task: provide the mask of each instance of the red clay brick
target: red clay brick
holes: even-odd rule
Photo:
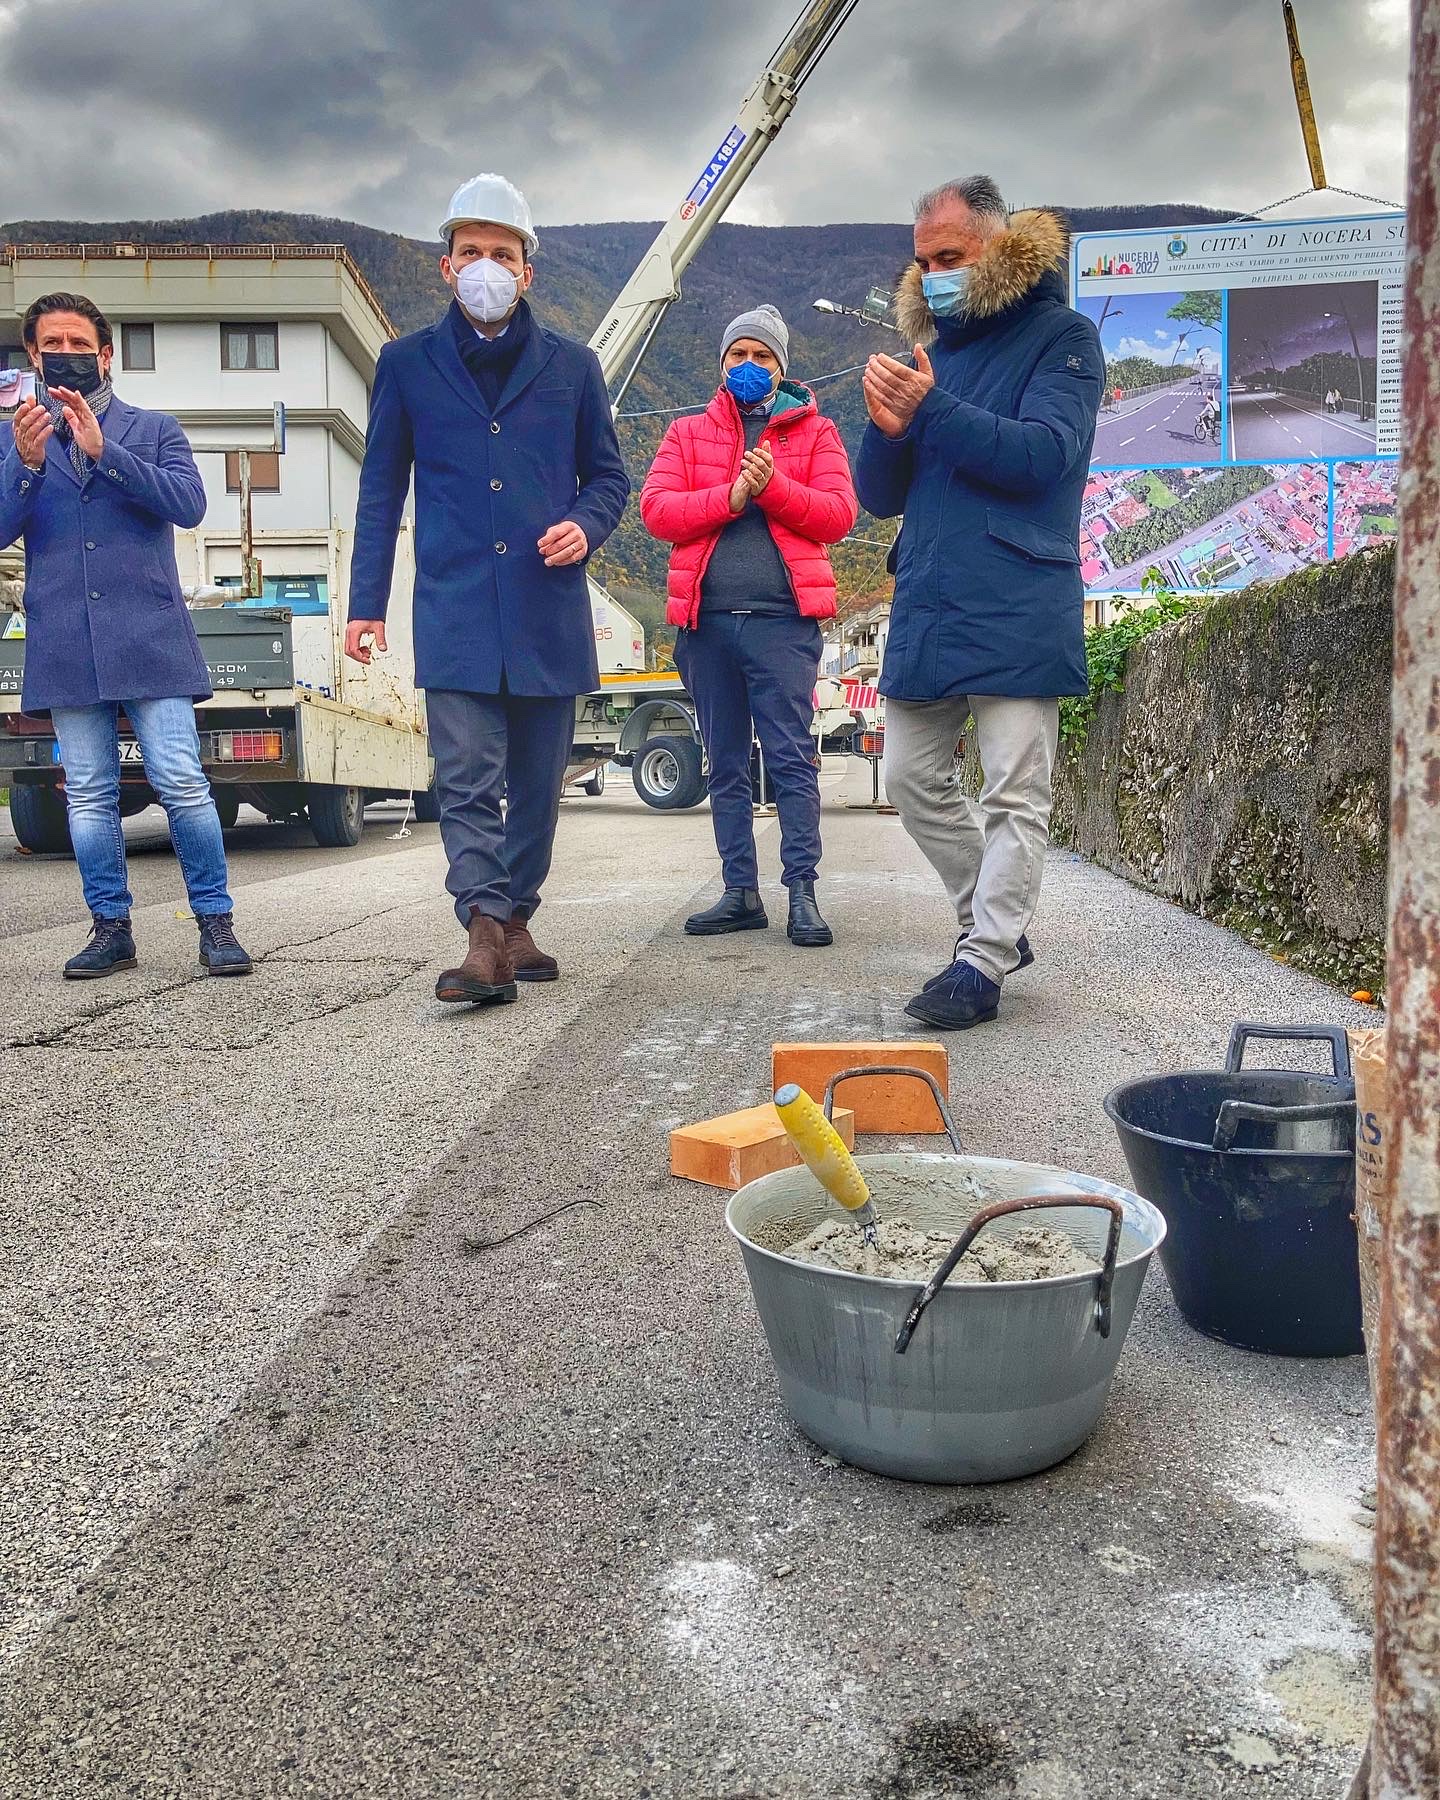
[[[948,1097],[948,1053],[942,1043],[907,1040],[894,1043],[781,1043],[772,1048],[773,1087],[789,1082],[799,1083],[819,1103],[832,1076],[846,1068],[888,1064],[920,1068],[933,1075]],[[837,1100],[855,1112],[855,1130],[860,1133],[943,1134],[944,1126],[929,1087],[920,1081],[878,1075],[844,1083],[837,1093]]]
[[[801,1164],[770,1102],[673,1130],[670,1138],[671,1174],[721,1188],[735,1190],[766,1174]],[[852,1109],[835,1107],[834,1125],[847,1147],[855,1147],[855,1117]]]

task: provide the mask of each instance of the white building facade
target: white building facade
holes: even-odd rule
[[[253,528],[257,534],[353,528],[371,385],[380,348],[396,334],[382,306],[343,246],[161,246],[93,245],[12,246],[0,251],[0,366],[27,366],[20,325],[27,307],[39,296],[58,291],[85,293],[109,319],[115,331],[114,387],[131,404],[172,413],[194,443],[252,447]],[[203,530],[230,532],[239,527],[238,458],[211,451],[197,457],[209,500]],[[284,455],[268,455],[276,401],[287,408],[287,439]]]

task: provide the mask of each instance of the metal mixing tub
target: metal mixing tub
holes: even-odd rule
[[[1031,1221],[1056,1228],[1105,1265],[1097,1272],[1031,1281],[929,1285],[825,1269],[781,1254],[838,1211],[805,1168],[781,1171],[747,1185],[731,1199],[725,1221],[738,1242],[787,1407],[806,1436],[844,1460],[887,1476],[941,1483],[989,1482],[1032,1474],[1065,1459],[1087,1439],[1100,1417],[1152,1255],[1165,1235],[1164,1219],[1150,1203],[1119,1186],[1053,1167],[965,1154],[944,1098],[934,1081],[916,1071],[867,1069],[839,1074],[825,1092],[827,1115],[837,1086],[855,1074],[913,1074],[930,1082],[956,1154],[885,1153],[857,1158],[881,1216],[905,1215],[919,1228],[962,1236],[983,1208],[1044,1196],[1044,1211],[1014,1211],[985,1223],[982,1229],[1008,1239]]]

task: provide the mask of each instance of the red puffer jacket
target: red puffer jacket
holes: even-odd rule
[[[769,421],[759,441],[771,449],[775,466],[771,480],[757,497],[790,578],[801,615],[818,620],[834,616],[836,583],[824,545],[842,540],[856,523],[858,508],[846,452],[834,422],[820,415],[811,390],[782,380]],[[703,575],[720,534],[733,517],[728,496],[742,464],[744,437],[740,411],[732,395],[722,386],[703,414],[679,418],[670,425],[642,489],[641,518],[652,535],[674,545],[669,564],[667,622],[692,629],[699,619]]]

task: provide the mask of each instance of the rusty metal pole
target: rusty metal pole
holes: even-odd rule
[[[1396,582],[1387,1054],[1389,1088],[1388,1201],[1382,1252],[1382,1308],[1377,1380],[1378,1481],[1375,1706],[1370,1775],[1371,1800],[1435,1800],[1440,1793],[1440,0],[1412,0],[1407,289],[1405,311],[1400,537]]]

